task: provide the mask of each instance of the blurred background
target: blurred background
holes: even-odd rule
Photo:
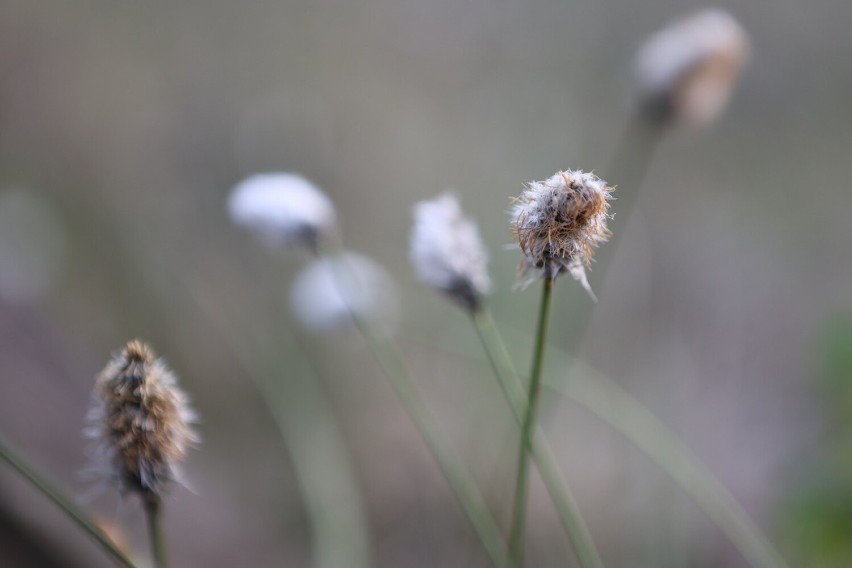
[[[166,503],[166,528],[174,566],[332,566],[334,555],[354,554],[350,566],[423,567],[488,566],[488,560],[435,463],[358,335],[344,331],[321,338],[300,330],[287,305],[290,283],[309,258],[264,248],[227,221],[229,189],[246,175],[267,170],[299,171],[327,191],[337,205],[346,245],[382,263],[398,284],[398,341],[430,406],[504,523],[508,515],[516,443],[509,414],[465,314],[414,280],[406,257],[412,203],[453,187],[476,219],[491,252],[492,308],[521,370],[527,370],[539,288],[513,291],[518,252],[511,249],[506,209],[525,181],[545,178],[561,168],[583,168],[608,179],[609,161],[631,109],[630,63],[637,46],[671,19],[705,6],[695,2],[440,0],[181,2],[2,0],[0,4],[0,432],[102,521],[146,565],[144,520],[138,500],[95,488],[78,475],[87,462],[81,430],[94,379],[112,353],[131,337],[145,337],[176,371],[201,418],[202,445],[187,458],[188,490],[175,486]],[[605,269],[589,273],[597,305],[568,277],[558,282],[551,343],[621,385],[672,429],[726,486],[794,566],[852,566],[852,192],[847,188],[852,116],[852,5],[838,0],[726,2],[752,36],[754,54],[727,113],[710,130],[676,132],[662,140],[643,186],[617,189],[635,193],[629,219],[613,204],[622,234],[598,254]],[[545,418],[551,440],[607,566],[746,566],[725,535],[672,479],[605,421],[569,399],[546,391]],[[110,561],[74,526],[6,468],[0,468],[0,566],[110,566]],[[575,562],[544,490],[534,484],[529,537],[530,566],[571,566]],[[546,371],[553,381],[571,380],[555,348]],[[277,396],[284,411],[277,423],[259,391]],[[344,530],[321,540],[316,519]]]

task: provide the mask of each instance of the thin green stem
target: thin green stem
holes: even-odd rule
[[[533,360],[526,409],[522,426],[511,528],[509,542],[510,561],[512,566],[518,568],[523,567],[524,557],[525,524],[528,495],[529,456],[532,445],[533,427],[536,425],[540,386],[552,294],[555,279],[548,274],[544,279],[536,337],[533,352]]]
[[[144,506],[146,515],[152,558],[155,568],[167,568],[168,564],[166,558],[165,545],[165,541],[162,528],[161,501],[160,496],[149,492],[144,498]]]
[[[543,481],[550,495],[562,523],[570,539],[582,567],[589,568],[599,568],[603,565],[588,528],[583,519],[575,499],[567,483],[563,477],[554,455],[541,428],[536,426],[533,439],[532,455],[537,465]],[[523,425],[524,415],[527,404],[527,399],[522,382],[515,369],[505,344],[489,311],[483,307],[471,315],[473,323],[488,359],[500,384],[503,393],[519,426]]]
[[[287,377],[282,377],[281,344],[295,344],[298,353],[305,353],[287,325],[278,325],[257,336],[264,343],[249,347],[243,340],[252,335],[241,331],[239,314],[223,315],[220,307],[214,309],[203,301],[204,294],[193,294],[192,298],[232,351],[245,373],[253,382],[291,457],[296,480],[303,498],[312,538],[313,565],[319,568],[366,568],[371,565],[371,549],[365,508],[349,452],[331,404],[321,387],[319,373],[308,357],[290,357],[287,361]],[[263,320],[259,315],[251,321]]]
[[[351,287],[358,285],[343,256],[325,253],[320,257],[329,263],[329,269],[338,286],[339,292],[349,306],[351,316],[360,333],[364,336],[376,360],[404,408],[419,431],[469,519],[493,565],[497,568],[505,568],[507,564],[506,548],[497,524],[473,478],[440,433],[434,418],[418,392],[405,361],[397,348],[370,318],[353,309],[349,300]]]
[[[62,511],[97,543],[105,552],[111,556],[122,566],[129,568],[135,568],[135,564],[128,557],[105,533],[92,522],[86,514],[75,505],[71,499],[66,496],[54,485],[41,475],[32,467],[26,463],[0,438],[0,460],[5,462]]]
[[[640,451],[648,456],[687,493],[710,519],[731,541],[734,546],[754,568],[786,568],[788,564],[772,543],[724,485],[691,449],[663,422],[649,409],[611,378],[556,346],[549,345],[550,352],[558,358],[553,367],[570,370],[557,377],[544,377],[543,387],[557,392],[584,407],[622,435]],[[510,344],[523,341],[529,334],[510,331]],[[460,352],[455,344],[443,344],[442,348],[454,354],[471,356],[469,352]]]

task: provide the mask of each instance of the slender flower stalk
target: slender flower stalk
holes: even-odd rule
[[[524,564],[525,525],[528,496],[528,486],[529,460],[534,428],[536,424],[540,390],[541,373],[543,366],[550,308],[555,277],[544,277],[535,343],[533,349],[533,360],[526,409],[522,427],[513,506],[512,521],[509,540],[509,550],[511,566],[519,568]]]
[[[152,557],[156,568],[167,568],[167,564],[165,548],[165,542],[163,534],[161,516],[161,499],[159,495],[154,494],[150,494],[145,497],[144,504],[149,534]]]
[[[261,394],[293,459],[294,468],[312,530],[314,562],[318,568],[365,567],[371,563],[370,543],[363,502],[333,410],[318,383],[317,371],[306,357],[288,361],[290,378],[284,382],[280,376],[280,341],[292,332],[287,326],[276,325],[269,336],[274,338],[253,349],[240,348],[238,338],[247,334],[234,333],[232,322],[222,322],[217,316],[220,309],[203,305],[203,309],[232,347]],[[251,176],[235,186],[229,199],[228,210],[233,222],[246,228],[266,244],[275,247],[303,247],[315,252],[337,232],[335,207],[325,193],[301,175],[289,173],[265,173]],[[336,287],[326,263],[317,262],[302,273],[292,287],[290,300],[293,311],[301,322],[315,332],[325,332],[350,321],[349,312]],[[392,294],[385,285],[389,278],[375,263],[364,257],[350,259],[358,268],[358,277],[370,283],[367,294],[358,298],[360,308],[371,312],[380,301],[382,314],[393,313]]]
[[[21,458],[17,454],[4,440],[0,439],[0,460],[6,463],[32,486],[49,500],[69,518],[74,523],[94,540],[98,546],[108,554],[121,566],[128,568],[135,568],[135,564],[120,547],[99,527],[76,504],[57,487]]]
[[[559,171],[545,181],[530,183],[516,200],[511,212],[513,233],[523,254],[519,273],[531,281],[529,274],[540,270],[543,278],[543,288],[533,353],[527,404],[522,427],[509,544],[510,561],[515,568],[523,566],[530,452],[537,421],[541,376],[543,365],[550,307],[555,279],[564,272],[570,273],[594,297],[586,277],[585,269],[590,266],[595,247],[609,238],[607,224],[612,188],[595,175],[578,170]]]
[[[441,434],[434,418],[417,390],[407,365],[397,347],[387,336],[373,318],[367,317],[349,303],[351,317],[360,333],[364,336],[374,356],[401,403],[426,443],[474,528],[495,568],[507,568],[507,552],[498,526],[473,478]],[[339,252],[323,251],[321,256],[334,268],[333,273],[341,296],[348,298],[357,293],[358,282],[353,276],[352,269]]]
[[[532,444],[531,451],[543,481],[553,501],[560,519],[570,539],[581,566],[585,568],[599,568],[603,565],[590,533],[582,517],[580,510],[568,485],[563,478],[560,468],[541,428],[537,426],[531,440]],[[519,426],[523,426],[527,400],[523,385],[514,367],[505,344],[489,311],[483,307],[472,315],[472,321],[494,372]]]
[[[503,392],[519,427],[523,425],[527,401],[523,386],[483,300],[490,284],[486,266],[487,254],[476,226],[473,221],[463,215],[457,198],[453,194],[446,193],[431,200],[423,201],[415,205],[410,254],[414,269],[421,281],[448,297],[468,313],[482,343]],[[600,567],[600,559],[571,492],[541,431],[537,428],[534,434],[532,452],[561,520],[584,567]]]
[[[554,345],[547,346],[552,354],[557,356],[557,368],[568,369],[569,381],[550,373],[543,378],[542,387],[567,398],[585,408],[620,434],[638,450],[647,456],[685,492],[731,542],[750,565],[756,568],[786,568],[788,564],[781,554],[730,492],[701,459],[662,421],[648,408],[610,377]],[[501,368],[509,369],[508,354],[502,355],[494,337],[488,337],[487,342],[495,344],[494,352]],[[528,338],[528,334],[509,329],[509,338],[512,343]],[[461,352],[455,344],[444,344],[443,348],[450,354],[471,356],[466,352]],[[487,327],[487,320],[480,320],[480,327]]]

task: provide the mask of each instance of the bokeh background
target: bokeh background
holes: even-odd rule
[[[570,167],[608,175],[609,159],[631,111],[630,58],[648,34],[703,3],[674,1],[332,0],[247,1],[1,0],[0,5],[0,432],[115,532],[144,565],[147,554],[142,513],[137,501],[94,488],[78,475],[87,460],[81,429],[95,374],[127,339],[145,337],[179,374],[201,417],[204,442],[185,464],[190,490],[176,486],[166,503],[166,524],[174,566],[310,566],[363,537],[371,543],[351,560],[386,567],[487,566],[487,560],[439,470],[356,333],[317,337],[300,330],[286,306],[290,283],[308,257],[266,249],[227,221],[226,200],[233,183],[259,170],[299,171],[324,188],[337,205],[346,244],[383,264],[398,283],[398,340],[443,431],[472,470],[498,513],[506,519],[516,442],[508,413],[464,313],[415,281],[406,258],[412,203],[453,187],[477,220],[491,252],[495,289],[489,302],[521,368],[527,369],[538,290],[513,291],[517,252],[511,249],[505,210],[524,182]],[[754,54],[728,112],[709,130],[675,133],[663,140],[642,188],[620,186],[617,192],[637,192],[629,218],[613,203],[623,234],[599,255],[608,268],[589,275],[601,301],[596,306],[569,278],[558,282],[552,343],[612,378],[664,421],[724,483],[795,567],[852,565],[852,193],[848,188],[852,114],[852,5],[838,0],[725,2],[752,35]],[[595,414],[549,392],[545,411],[550,437],[607,566],[745,566],[725,536],[667,475]],[[0,468],[0,563],[4,566],[110,566],[109,560],[66,519],[5,468]],[[564,537],[543,490],[533,487],[530,566],[574,565]],[[318,547],[311,510],[326,481],[346,487],[325,522],[354,518],[361,533],[346,532]],[[257,386],[283,400],[283,438]],[[547,373],[557,381],[568,371],[554,355]]]

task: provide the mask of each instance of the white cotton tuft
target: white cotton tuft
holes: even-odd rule
[[[728,13],[719,9],[706,9],[673,23],[651,37],[637,54],[634,65],[635,75],[640,96],[647,109],[666,119],[684,122],[694,126],[706,125],[716,119],[724,110],[743,67],[750,53],[750,43],[744,28]]]
[[[360,254],[348,252],[333,259],[322,258],[310,263],[296,278],[290,291],[290,303],[293,314],[309,330],[319,333],[323,333],[346,327],[353,322],[353,312],[360,317],[367,318],[391,331],[395,327],[398,303],[392,279],[380,265]]]
[[[271,246],[291,246],[300,245],[315,246],[317,242],[334,231],[336,224],[336,214],[333,204],[325,194],[309,181],[300,175],[289,173],[264,173],[251,176],[237,184],[232,191],[228,203],[228,209],[231,220],[236,224],[246,227]]]
[[[490,288],[490,280],[487,270],[488,256],[475,223],[463,215],[458,199],[451,193],[445,193],[433,199],[419,202],[414,207],[414,225],[411,235],[410,258],[417,275],[423,282],[448,296],[473,312],[477,310],[483,297]]]

